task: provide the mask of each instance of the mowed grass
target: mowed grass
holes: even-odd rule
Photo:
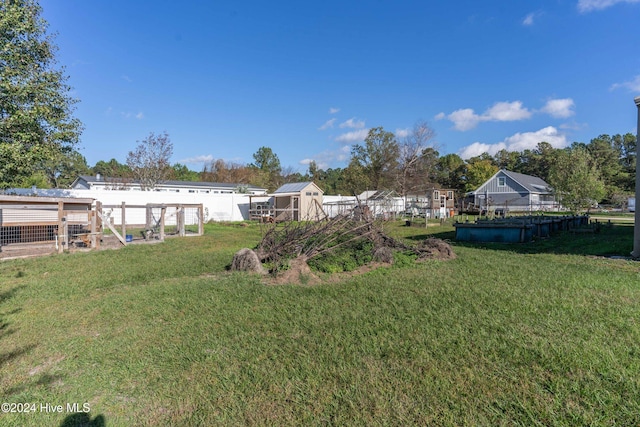
[[[527,425],[640,425],[640,263],[602,257],[606,255],[626,255],[631,251],[633,226],[605,227],[600,234],[564,235],[525,245],[454,245],[458,259],[382,268],[361,275],[325,276],[323,285],[265,285],[258,276],[225,271],[235,250],[256,245],[261,236],[259,225],[208,225],[203,237],[172,239],[157,245],[134,245],[118,250],[0,262],[0,401],[36,404],[36,413],[0,414],[0,426],[72,425],[76,421],[108,426],[155,425]],[[386,225],[386,232],[413,242],[434,235],[451,239],[453,227],[405,227],[399,222]],[[88,414],[44,413],[41,404],[64,405],[89,403]]]

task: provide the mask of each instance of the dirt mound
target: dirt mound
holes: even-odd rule
[[[456,255],[451,245],[443,240],[435,238],[429,238],[417,244],[416,248],[419,253],[419,260],[431,259],[444,260],[455,259]]]
[[[232,271],[246,271],[253,272],[261,274],[265,274],[267,273],[262,264],[257,254],[252,250],[247,248],[243,248],[235,253],[232,261],[231,268]]]
[[[278,284],[319,284],[321,281],[311,270],[305,257],[300,256],[289,261],[289,267],[288,269],[277,274],[274,278],[274,282]]]

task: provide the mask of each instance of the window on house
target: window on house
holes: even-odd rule
[[[506,184],[506,178],[504,177],[499,177],[497,178],[498,180],[498,186],[505,186]]]
[[[317,196],[320,194],[317,192],[313,192],[313,196]]]
[[[313,194],[310,192],[306,192],[306,196],[310,196]]]
[[[438,190],[434,190],[433,195],[434,199],[438,199],[440,198],[440,194]]]
[[[447,191],[447,198],[449,199],[453,199],[453,191]]]

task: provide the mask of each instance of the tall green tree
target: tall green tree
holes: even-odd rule
[[[553,187],[557,197],[562,204],[574,212],[585,209],[589,209],[593,204],[601,200],[606,194],[605,186],[597,166],[588,150],[580,146],[576,146],[559,153],[549,175],[549,184]]]
[[[394,183],[394,176],[398,165],[399,151],[399,146],[394,134],[386,131],[381,127],[370,129],[365,140],[365,145],[356,144],[352,147],[351,154],[351,160],[349,168],[360,169],[365,174],[371,189],[380,190],[386,188],[392,188]]]
[[[471,191],[476,189],[485,182],[499,170],[497,166],[493,162],[491,158],[480,155],[482,156],[475,157],[468,160],[465,169],[464,179],[465,185],[465,191]]]
[[[622,167],[622,171],[617,181],[618,185],[623,192],[630,193],[634,191],[635,187],[636,162],[637,150],[637,136],[630,133],[623,135],[618,134],[613,136],[613,143],[619,155],[619,162]]]
[[[55,57],[56,47],[52,36],[47,34],[47,23],[41,16],[42,9],[35,0],[0,0],[0,187],[18,186],[42,167],[45,160],[54,158],[77,144],[82,128],[80,121],[73,117],[74,104],[78,101],[70,96],[71,89],[67,82],[63,67],[58,67]]]
[[[587,148],[592,160],[599,171],[605,184],[606,192],[605,197],[610,199],[614,195],[620,192],[619,181],[623,180],[622,174],[624,173],[623,167],[621,161],[622,153],[617,148],[612,137],[608,135],[604,134],[593,139],[587,144]]]
[[[132,172],[128,165],[120,163],[114,158],[113,158],[107,162],[100,160],[93,167],[91,172],[95,175],[100,175],[104,178],[129,178],[132,176]]]
[[[45,160],[42,165],[42,173],[46,176],[49,186],[53,188],[69,188],[76,178],[81,175],[86,175],[90,173],[90,169],[86,161],[85,157],[81,155],[78,151],[69,148],[59,152],[54,156]]]
[[[440,157],[436,166],[437,176],[436,180],[443,188],[450,189],[454,189],[459,195],[465,191],[465,162],[459,155],[451,153]]]
[[[260,182],[255,184],[266,186],[271,191],[275,190],[282,182],[282,167],[279,158],[270,147],[262,146],[253,154],[254,162],[248,166],[260,171]]]
[[[171,178],[179,181],[200,182],[200,173],[191,170],[185,165],[179,163],[175,163],[171,168],[169,176]]]

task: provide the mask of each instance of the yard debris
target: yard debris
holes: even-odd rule
[[[434,238],[429,238],[422,241],[417,245],[416,249],[419,253],[418,260],[432,259],[443,260],[455,259],[456,255],[453,250],[450,244],[440,239]]]
[[[257,254],[252,250],[248,248],[243,248],[235,253],[232,261],[231,268],[232,271],[245,271],[263,274],[267,273],[261,262],[261,261]]]
[[[378,262],[386,263],[388,264],[392,264],[394,260],[393,255],[393,251],[388,247],[383,246],[375,249],[373,255],[373,261]]]
[[[292,222],[276,225],[266,225],[262,240],[255,249],[255,253],[260,262],[268,264],[270,273],[274,276],[285,274],[295,281],[299,281],[298,277],[310,278],[312,273],[306,261],[327,254],[346,253],[349,257],[353,247],[363,247],[362,243],[370,248],[367,257],[374,262],[389,264],[394,261],[394,252],[400,251],[414,255],[417,260],[432,259],[442,260],[455,258],[455,254],[449,244],[439,239],[430,238],[417,245],[410,245],[389,236],[383,232],[382,222],[344,214],[320,222]]]

